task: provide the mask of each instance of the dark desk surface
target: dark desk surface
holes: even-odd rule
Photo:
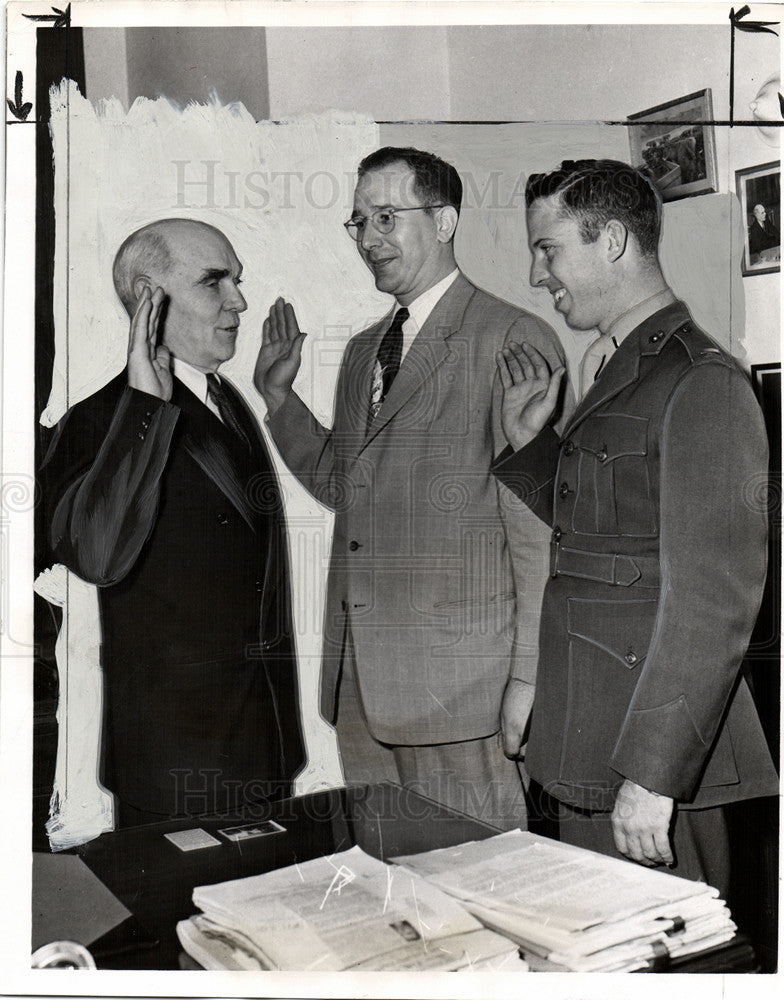
[[[177,922],[197,912],[191,897],[195,887],[258,874],[358,846],[380,860],[486,838],[498,832],[494,827],[447,809],[397,785],[374,785],[348,789],[336,789],[257,807],[252,814],[174,821],[122,830],[102,836],[77,850],[84,862],[134,916],[100,942],[88,945],[100,968],[129,970],[193,968],[184,959],[175,928]],[[720,948],[684,959],[661,971],[696,972],[749,972],[758,970],[754,953],[747,939],[740,936]],[[283,826],[285,832],[239,842],[229,842],[219,835],[220,828],[271,819]],[[164,833],[198,827],[214,835],[220,844],[185,853],[165,838]]]
[[[103,957],[96,951],[98,967],[120,969],[178,969],[181,947],[175,933],[176,922],[198,912],[191,899],[193,888],[265,872],[357,846],[383,861],[403,853],[413,853],[485,838],[498,832],[494,827],[453,812],[396,785],[377,785],[348,789],[336,789],[258,807],[252,815],[169,822],[132,828],[104,835],[78,849],[78,853],[93,872],[134,915],[139,924],[125,929],[125,946],[121,953]],[[239,842],[228,842],[216,832],[222,828],[271,818],[284,827],[285,832]],[[221,844],[184,853],[164,837],[164,833],[197,827],[212,833]],[[144,934],[159,942],[150,948]]]

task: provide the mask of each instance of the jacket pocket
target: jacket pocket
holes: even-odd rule
[[[618,777],[608,765],[647,655],[656,618],[658,600],[602,600],[571,598],[568,602],[568,674],[559,780],[567,784],[608,790],[618,784]]]
[[[630,670],[640,667],[646,658],[655,622],[658,600],[629,600],[619,601],[569,598],[567,628],[571,640],[578,640],[602,651],[609,659],[610,663],[616,663]]]
[[[578,479],[573,518],[574,532],[614,536],[649,537],[657,533],[649,461],[649,422],[646,418],[616,413],[596,414],[586,421],[575,441],[579,451]]]

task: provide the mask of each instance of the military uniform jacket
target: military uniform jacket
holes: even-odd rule
[[[766,572],[767,505],[759,499],[767,480],[767,442],[761,414],[747,379],[732,357],[694,325],[684,304],[675,303],[650,316],[624,340],[570,419],[561,440],[548,427],[522,450],[500,455],[494,473],[552,526],[550,578],[544,594],[537,689],[525,764],[531,775],[558,799],[583,808],[609,810],[623,778],[697,808],[778,792],[777,778],[749,689],[738,673],[759,608]]]

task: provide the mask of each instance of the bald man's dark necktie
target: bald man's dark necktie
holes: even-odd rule
[[[214,373],[208,373],[206,377],[208,395],[217,408],[223,422],[243,443],[250,453],[252,449],[251,441],[242,426],[242,419],[238,411],[240,404],[227,385],[223,385]]]
[[[373,372],[370,403],[368,414],[368,428],[376,416],[388,394],[401,365],[403,342],[403,325],[409,317],[409,310],[404,307],[397,311],[389,328],[382,340],[377,355]]]

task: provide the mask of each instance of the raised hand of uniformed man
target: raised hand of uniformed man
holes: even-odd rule
[[[544,357],[531,345],[510,343],[496,354],[496,358],[503,394],[501,409],[502,426],[505,436],[514,449],[518,450],[530,442],[546,425],[554,414],[565,369],[562,365],[551,373]]]
[[[158,286],[152,294],[147,286],[142,291],[130,327],[127,370],[129,386],[167,401],[171,399],[173,386],[170,351],[162,344],[158,344],[158,329],[161,307],[165,297],[164,290]]]
[[[272,306],[263,324],[262,342],[254,371],[254,385],[265,400],[270,415],[281,406],[290,392],[301,362],[301,349],[306,333],[300,331],[293,307],[280,296]]]
[[[663,864],[672,865],[674,860],[670,845],[669,830],[674,804],[673,798],[650,791],[626,778],[619,791],[612,815],[613,835],[618,851],[633,860],[648,866]]]

